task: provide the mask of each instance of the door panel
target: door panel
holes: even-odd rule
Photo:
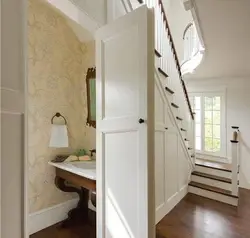
[[[166,185],[166,175],[165,170],[166,162],[165,164],[166,156],[166,135],[168,124],[166,116],[166,103],[163,94],[159,85],[156,80],[155,85],[155,180],[156,214],[156,224],[167,214],[165,213],[166,209],[167,203],[165,191]]]
[[[159,131],[161,130],[156,130],[155,135],[155,179],[156,203],[156,218],[159,211],[159,210],[164,209],[165,201],[166,201],[165,196],[165,132]]]
[[[166,144],[166,149],[167,153],[166,158],[166,196],[167,200],[168,200],[178,192],[178,137],[177,133],[173,132],[169,132],[167,135]]]
[[[24,111],[25,65],[24,34],[24,25],[28,24],[25,18],[25,10],[26,4],[21,0],[12,0],[14,1],[3,0],[1,3],[1,86],[1,165],[0,175],[1,179],[0,183],[1,191],[1,218],[0,216],[1,231],[0,238],[22,238],[26,237],[26,231],[25,227],[26,217],[26,211],[24,205],[26,201],[25,193],[24,168],[25,163],[24,146],[25,142],[24,129]]]
[[[138,26],[134,25],[127,29],[121,29],[114,34],[111,39],[106,40],[103,46],[105,74],[105,82],[104,91],[105,99],[104,103],[105,111],[104,119],[110,119],[118,117],[121,115],[124,117],[129,117],[134,115],[138,115],[139,111],[138,110],[139,106],[138,95],[139,86],[138,71],[139,64],[137,55],[139,53],[137,48],[139,44],[137,34],[138,30]],[[117,52],[121,52],[121,54],[118,60],[117,56]],[[130,45],[125,50],[123,46]],[[116,49],[115,51],[112,49]]]
[[[97,93],[97,196],[97,238],[104,238],[151,238],[155,237],[155,215],[154,192],[154,137],[149,135],[154,135],[154,88],[153,71],[154,63],[153,18],[153,13],[144,6],[99,29],[96,36],[97,79],[96,77]],[[143,121],[139,124],[140,117]]]
[[[21,141],[23,141],[23,119],[21,115],[17,115],[3,112],[1,114],[1,169],[1,211],[2,215],[1,232],[1,238],[6,238],[10,237],[17,238],[23,237],[22,233],[23,227],[23,197],[22,171],[23,153],[23,147]]]

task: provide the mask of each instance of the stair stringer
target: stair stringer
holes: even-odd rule
[[[184,138],[179,127],[179,125],[176,118],[176,114],[173,111],[171,107],[171,102],[170,102],[166,92],[162,81],[157,70],[157,66],[155,69],[155,80],[156,86],[158,86],[159,87],[161,92],[164,97],[166,105],[167,105],[169,117],[174,127],[176,128],[179,135],[180,140],[186,155],[186,157],[189,162],[192,169],[193,171],[195,167],[195,166],[192,159],[190,153],[189,155],[188,149],[184,140]]]
[[[156,184],[155,183],[156,198],[156,223],[157,223],[174,208],[187,193],[191,175],[193,168],[192,160],[188,151],[180,130],[178,123],[170,105],[170,103],[156,70],[155,73],[155,102],[162,105],[156,105],[155,120],[155,178]],[[163,113],[159,113],[160,108],[164,113],[163,117]],[[157,114],[159,114],[159,118],[157,118]]]

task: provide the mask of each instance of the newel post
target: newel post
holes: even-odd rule
[[[232,168],[232,194],[236,196],[238,196],[239,184],[238,186],[239,170],[239,133],[239,127],[237,127],[233,126],[232,129],[234,129],[233,135],[233,139],[231,140],[231,144]]]

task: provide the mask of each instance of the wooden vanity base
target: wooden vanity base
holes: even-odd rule
[[[61,223],[62,227],[65,228],[80,224],[85,223],[88,221],[88,206],[89,196],[89,192],[86,188],[82,188],[82,186],[80,189],[66,185],[66,180],[60,177],[56,176],[55,181],[57,188],[64,192],[72,192],[77,193],[79,197],[79,201],[76,208],[74,208],[68,212],[68,218]]]
[[[68,212],[68,218],[62,222],[62,227],[65,228],[70,227],[76,225],[83,224],[88,222],[88,210],[89,194],[89,190],[94,191],[95,191],[96,187],[95,186],[95,181],[87,179],[69,172],[56,168],[56,171],[55,184],[58,189],[64,192],[73,193],[77,193],[79,197],[79,201],[76,208],[75,208]],[[68,185],[67,182],[73,183],[74,185],[79,186],[79,188],[72,186]],[[92,202],[94,200],[92,196],[91,195],[92,199]]]

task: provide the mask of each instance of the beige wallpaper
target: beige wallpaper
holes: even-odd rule
[[[94,66],[94,41],[86,44],[81,43],[68,25],[66,19],[56,12],[45,3],[39,0],[30,0],[28,12],[28,54],[29,58],[28,65],[28,89],[29,93],[28,102],[28,140],[29,152],[28,156],[29,174],[29,197],[30,213],[46,208],[65,201],[71,198],[71,195],[60,192],[54,185],[54,168],[47,164],[56,154],[65,153],[80,148],[85,148],[90,149],[95,148],[95,144],[94,129],[85,128],[87,113],[85,80],[87,68]],[[57,111],[61,112],[67,119],[68,123],[69,138],[70,148],[58,150],[54,149],[48,147],[51,127],[51,118]]]

